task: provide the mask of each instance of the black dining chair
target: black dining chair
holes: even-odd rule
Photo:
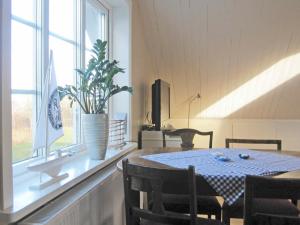
[[[130,164],[127,158],[122,161],[123,167],[123,176],[125,196],[126,224],[129,225],[142,225],[146,224],[157,225],[165,224],[172,225],[182,225],[186,224],[195,225],[225,225],[220,221],[197,217],[197,207],[196,186],[195,169],[191,166],[187,169],[164,169],[145,167],[138,165]],[[178,197],[178,199],[183,196],[188,199],[188,213],[180,213],[167,210],[165,206],[169,202],[166,202],[163,196],[165,194],[171,194]],[[140,193],[147,193],[148,207],[141,207],[139,199]]]
[[[257,213],[255,217],[256,220],[255,225],[300,225],[300,219],[299,217],[291,216],[281,216],[283,215],[277,216],[279,215],[265,214]]]
[[[212,148],[213,138],[213,131],[204,132],[196,130],[197,129],[184,128],[183,129],[169,130],[167,130],[163,131],[163,147],[166,147],[166,135],[169,136],[180,136],[182,141],[181,146],[183,150],[190,149],[192,149],[194,146],[193,140],[195,135],[208,136],[209,136],[209,143],[208,147],[211,148]]]
[[[190,149],[194,148],[193,140],[195,135],[202,135],[209,136],[209,143],[208,148],[212,148],[213,135],[213,131],[206,132],[202,132],[197,130],[188,128],[180,129],[170,131],[163,131],[163,146],[166,147],[166,135],[171,136],[180,136],[182,140],[181,146],[183,150]],[[203,214],[208,216],[209,219],[213,214],[217,220],[221,220],[221,210],[222,212],[221,206],[216,197],[212,196],[198,196],[198,214]],[[181,199],[181,205],[179,202],[167,205],[168,210],[184,213],[188,213],[188,205],[186,199]],[[169,195],[165,197],[171,202],[173,196]]]
[[[230,138],[226,138],[225,140],[225,144],[226,148],[229,148],[230,146],[230,144],[238,143],[239,144],[261,144],[276,145],[276,149],[277,151],[281,151],[282,149],[282,141],[278,139],[242,139]]]
[[[225,224],[230,225],[230,218],[239,218],[239,219],[243,218],[244,202],[243,198],[239,198],[233,205],[229,205],[225,202],[223,203],[222,208],[222,220]],[[225,144],[226,148],[229,148],[232,143],[253,144],[263,144],[276,145],[276,149],[273,150],[281,151],[281,147],[282,145],[281,140],[267,139],[240,139],[228,138],[226,139],[225,140]],[[266,208],[270,207],[274,208],[268,204],[270,202],[266,201],[268,202],[263,202],[262,207],[266,207]]]
[[[287,199],[293,198],[300,199],[300,179],[275,178],[267,177],[251,176],[247,176],[245,182],[245,206],[244,225],[300,225],[299,209]],[[269,201],[271,208],[262,208],[261,201]]]

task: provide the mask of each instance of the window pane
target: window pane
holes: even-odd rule
[[[35,22],[36,12],[35,8],[36,2],[36,0],[12,0],[12,15],[19,17],[23,19],[31,22]]]
[[[13,94],[12,97],[12,142],[13,158],[13,162],[20,161],[32,157],[32,129],[34,122],[33,118],[34,118],[33,114],[34,106],[34,95],[25,95]]]
[[[34,79],[35,71],[35,35],[36,31],[31,27],[12,20],[12,37],[11,62],[12,68],[11,66],[12,78],[12,89],[35,89]]]
[[[92,48],[92,44],[99,38],[102,39],[102,24],[101,19],[102,21],[102,15],[101,17],[102,12],[97,8],[93,5],[91,3],[87,2],[86,5],[86,48],[90,49]]]
[[[92,49],[93,44],[97,39],[106,40],[107,40],[107,22],[108,10],[104,8],[101,4],[91,0],[86,2],[86,21],[85,42],[86,53],[85,51],[86,65],[91,57],[91,52],[88,50]]]
[[[12,133],[13,139],[13,161],[15,162],[32,157],[32,137],[36,124],[36,115],[38,107],[37,102],[40,103],[40,97],[36,97],[36,90],[43,90],[41,80],[44,75],[39,72],[44,66],[40,57],[44,55],[44,51],[53,50],[54,61],[58,85],[63,86],[67,84],[76,84],[76,74],[74,69],[80,67],[76,64],[79,58],[77,51],[80,47],[84,47],[88,52],[97,38],[107,41],[108,10],[103,7],[97,0],[88,0],[86,11],[86,31],[85,29],[86,41],[85,46],[81,46],[76,41],[78,36],[77,32],[81,30],[77,28],[77,17],[76,13],[81,11],[77,9],[77,0],[49,0],[49,20],[45,21],[49,26],[49,44],[47,40],[40,40],[40,30],[45,27],[36,28],[37,12],[42,11],[37,8],[37,2],[43,3],[43,0],[12,0],[12,49],[11,55],[12,59],[12,82],[11,86],[13,90],[12,95],[12,123],[13,129]],[[71,109],[69,105],[69,101],[66,97],[61,103],[63,124],[64,128],[64,136],[55,142],[51,147],[52,150],[76,143],[78,135],[76,126],[79,121],[76,109]],[[48,16],[41,15],[42,18],[47,20]]]
[[[55,150],[76,143],[76,139],[74,136],[76,131],[74,127],[75,122],[73,119],[73,111],[74,110],[70,109],[70,104],[66,97],[61,103],[62,116],[63,128],[64,132],[64,136],[60,138],[51,146],[51,150]]]
[[[73,84],[74,69],[75,63],[75,52],[74,45],[71,44],[54,37],[50,36],[49,39],[49,49],[53,51],[53,55],[57,80],[58,85]]]
[[[71,44],[54,37],[50,36],[49,39],[49,49],[53,49],[53,56],[55,67],[57,81],[58,85],[63,86],[67,84],[75,84],[74,78],[75,60],[75,47]],[[64,136],[59,139],[53,144],[52,149],[56,149],[60,147],[72,144],[76,142],[75,133],[76,131],[75,126],[75,122],[73,119],[73,109],[70,108],[68,98],[61,102],[62,112],[63,127],[64,131]]]
[[[50,32],[55,33],[55,34],[70,40],[74,39],[76,19],[75,21],[75,6],[76,0],[49,0],[49,28]]]
[[[75,77],[76,59],[76,4],[77,0],[49,0],[49,28],[50,32],[49,39],[49,49],[53,50],[53,54],[58,86],[64,86],[67,84],[75,84],[74,75]],[[52,150],[76,143],[76,110],[70,108],[69,101],[66,97],[61,103],[63,127],[64,131],[64,136],[57,140],[51,147]]]
[[[12,100],[12,148],[13,162],[21,161],[32,157],[32,129],[35,125],[36,96],[35,95],[36,86],[35,82],[36,78],[36,30],[35,26],[36,22],[36,0],[12,0],[12,14],[21,20],[16,21],[12,17],[11,26],[11,88],[13,89]],[[29,91],[33,94],[24,94]],[[29,22],[32,26],[25,23]],[[22,94],[13,94],[17,92]]]

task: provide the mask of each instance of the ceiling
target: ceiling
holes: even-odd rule
[[[141,22],[147,50],[152,62],[153,75],[150,80],[161,78],[171,83],[171,118],[186,118],[190,98],[200,92],[201,99],[191,102],[191,117],[234,118],[294,119],[300,119],[300,75],[300,56],[300,1],[296,0],[158,0],[135,0]],[[251,99],[247,99],[247,93],[255,93]]]

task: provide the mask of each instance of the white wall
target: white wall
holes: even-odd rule
[[[131,53],[130,49],[131,47],[130,38],[131,28],[130,21],[131,23],[130,10],[130,6],[124,1],[119,1],[119,4],[118,4],[112,8],[112,17],[111,15],[112,23],[112,54],[114,59],[120,62],[119,67],[124,68],[125,73],[121,73],[115,77],[115,81],[118,85],[123,86],[131,86],[131,81],[130,77],[131,71]],[[131,97],[128,92],[122,92],[112,97],[113,98],[111,106],[112,114],[121,113],[127,113],[129,125],[131,122],[131,118],[129,117],[131,110],[130,105]],[[131,136],[131,127],[127,125],[127,133],[125,137],[127,141]]]
[[[72,189],[60,196],[49,204],[46,205],[16,224],[23,225],[35,224],[38,225],[123,225],[125,221],[124,194],[123,185],[123,177],[121,172],[115,171],[109,175],[99,172],[95,178],[95,175],[91,177],[77,187]],[[89,191],[88,189],[92,187]]]
[[[147,111],[147,106],[150,100],[148,95],[150,87],[149,83],[153,74],[154,74],[151,57],[146,45],[144,34],[145,28],[141,22],[141,17],[138,2],[137,0],[132,0],[132,41],[131,39],[132,47],[132,78],[133,92],[132,101],[132,136],[133,140],[137,141],[137,134],[140,127],[145,121],[145,115]]]
[[[121,112],[127,112],[132,115],[129,121],[131,125],[129,128],[128,137],[130,141],[137,141],[137,133],[143,123],[147,109],[149,88],[148,84],[150,81],[149,79],[153,73],[151,59],[146,47],[144,33],[140,18],[137,0],[128,1],[122,0],[110,0],[113,6],[112,24],[113,48],[113,57],[120,62],[120,67],[125,68],[125,74],[118,76],[116,80],[119,85],[128,85],[133,87],[133,94],[132,96],[127,93],[117,94],[114,98],[113,103],[111,108],[114,113]],[[130,106],[129,101],[131,104],[131,108],[128,107]]]

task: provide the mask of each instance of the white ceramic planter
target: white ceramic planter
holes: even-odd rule
[[[106,151],[107,149],[109,128],[108,125],[108,115],[106,114],[83,114],[82,117],[82,125],[85,144],[89,153],[91,159],[101,160],[105,159]]]

